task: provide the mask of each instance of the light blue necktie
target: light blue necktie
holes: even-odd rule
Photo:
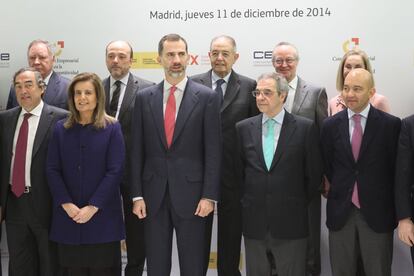
[[[266,124],[267,129],[264,141],[263,148],[264,157],[267,168],[269,171],[271,166],[274,154],[274,126],[276,122],[272,119],[268,119],[265,124]]]

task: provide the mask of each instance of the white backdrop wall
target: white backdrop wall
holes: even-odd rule
[[[133,72],[156,83],[162,79],[163,73],[154,63],[159,37],[172,32],[178,33],[187,39],[192,61],[187,70],[189,75],[207,71],[210,67],[207,55],[211,38],[220,34],[227,34],[236,38],[240,58],[234,67],[239,73],[255,78],[263,72],[273,71],[269,54],[277,42],[286,41],[294,43],[299,49],[300,58],[298,73],[304,79],[326,87],[329,99],[336,94],[335,83],[338,63],[347,48],[359,47],[367,52],[374,68],[377,91],[389,98],[393,114],[403,118],[413,112],[414,95],[411,83],[414,70],[414,36],[410,27],[414,5],[412,0],[387,1],[361,0],[340,1],[336,0],[293,0],[289,1],[261,0],[249,2],[211,0],[207,2],[182,0],[171,2],[159,0],[145,1],[129,0],[107,1],[58,1],[46,0],[37,1],[15,0],[1,2],[0,35],[0,109],[5,108],[12,75],[19,68],[27,65],[26,52],[29,41],[39,38],[49,40],[56,53],[56,70],[70,78],[77,73],[85,71],[95,72],[103,78],[108,75],[105,64],[105,46],[110,40],[121,39],[129,41],[134,49],[135,62]],[[407,248],[396,239],[394,254],[394,275],[413,275]],[[327,251],[326,227],[322,224],[323,275],[330,275]],[[173,275],[178,275],[176,265]],[[209,275],[216,275],[212,269]]]

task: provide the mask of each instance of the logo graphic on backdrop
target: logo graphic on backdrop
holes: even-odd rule
[[[65,41],[63,40],[59,40],[57,41],[49,44],[54,54],[55,58],[54,70],[59,73],[68,77],[71,78],[76,75],[79,74],[79,69],[78,65],[80,60],[79,57],[68,57],[63,53],[65,53],[64,48],[65,50]]]
[[[0,68],[9,68],[10,66],[10,64],[11,54],[8,52],[0,50]]]
[[[348,52],[348,51],[358,47],[359,45],[359,38],[352,38],[348,40],[347,39],[344,43],[343,41],[342,48],[344,53]]]
[[[259,49],[261,50],[255,50],[252,52],[253,66],[261,67],[264,66],[272,66],[272,50],[265,50]]]
[[[361,41],[363,41],[361,38],[357,37],[353,37],[342,42],[341,44],[342,52],[343,52],[342,55],[338,56],[333,56],[332,59],[333,62],[340,62],[342,59],[343,54],[344,54],[349,51],[357,48],[363,50],[364,50],[361,46]],[[375,55],[369,55],[369,53],[365,53],[367,54],[370,61],[373,73],[375,73],[375,69],[374,66],[373,61],[375,61],[376,57]]]
[[[133,55],[132,69],[160,69],[163,67],[157,62],[158,52],[134,52]],[[205,65],[210,65],[210,61],[208,55],[202,55],[191,53],[189,55],[189,61],[188,65],[192,66]]]

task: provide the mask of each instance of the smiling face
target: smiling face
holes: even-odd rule
[[[91,81],[80,81],[75,84],[74,89],[74,101],[76,110],[79,112],[80,118],[80,123],[91,123],[93,114],[97,105],[97,98],[95,88]]]
[[[44,89],[43,87],[39,86],[38,82],[36,81],[35,72],[31,71],[24,71],[16,76],[14,82],[14,86],[17,100],[19,105],[28,112],[29,112],[39,105]]]
[[[235,48],[231,41],[227,38],[223,37],[218,37],[220,38],[215,39],[211,44],[209,55],[212,69],[219,77],[223,78],[230,73],[234,64],[238,60],[239,54],[235,52]]]
[[[106,53],[106,63],[108,70],[113,78],[117,80],[121,79],[128,74],[132,64],[131,52],[131,48],[126,42],[122,41],[114,41],[107,46]]]
[[[278,73],[284,76],[288,82],[289,82],[295,78],[298,62],[298,55],[296,50],[293,46],[287,45],[280,45],[275,48],[272,55],[272,59],[273,65],[277,73]]]
[[[175,41],[171,41],[167,40],[163,42],[163,49],[159,56],[158,55],[157,61],[163,66],[166,80],[171,84],[176,84],[183,80],[185,76],[185,71],[189,60],[189,56],[186,49],[186,44],[181,40]]]

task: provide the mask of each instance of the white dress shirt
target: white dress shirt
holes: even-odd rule
[[[31,185],[31,179],[30,174],[31,168],[32,154],[35,137],[39,123],[42,111],[44,104],[41,100],[40,104],[29,113],[33,115],[28,118],[28,135],[26,156],[25,169],[25,185],[30,188]],[[12,153],[10,176],[9,182],[12,184],[13,168],[14,162],[14,158],[16,147],[18,137],[23,120],[24,116],[28,112],[22,108],[22,109],[19,115],[14,135]]]
[[[361,112],[359,113],[361,116],[361,125],[363,133],[364,133],[368,116],[368,115],[370,108],[370,104],[368,104],[366,108]],[[357,114],[348,108],[347,110],[348,112],[349,126],[350,142],[352,139],[352,135],[354,128],[354,124],[353,115],[355,114]]]

